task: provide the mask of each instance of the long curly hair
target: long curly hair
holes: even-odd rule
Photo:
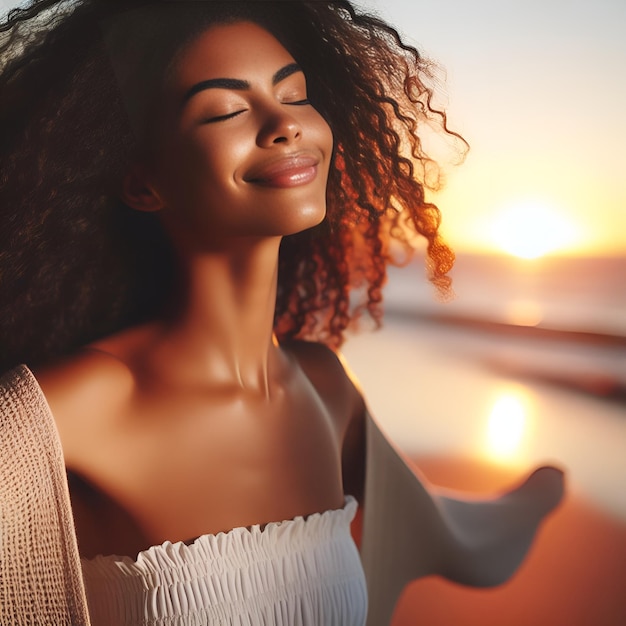
[[[448,291],[454,255],[439,236],[440,212],[423,194],[438,166],[424,151],[420,129],[435,126],[465,150],[465,141],[447,128],[445,113],[433,108],[430,65],[389,26],[375,16],[359,13],[347,0],[215,2],[190,2],[135,0],[32,0],[26,7],[9,12],[0,32],[0,370],[22,361],[35,366],[70,352],[83,344],[159,315],[172,291],[176,276],[173,253],[156,217],[129,209],[119,198],[120,183],[138,148],[140,134],[123,96],[102,27],[133,7],[160,7],[181,16],[192,6],[203,19],[156,20],[170,34],[171,53],[200,28],[219,20],[252,19],[273,32],[306,72],[310,100],[329,123],[335,140],[327,192],[327,217],[319,226],[284,238],[280,248],[275,330],[280,339],[309,338],[338,347],[349,324],[365,310],[379,324],[387,265],[411,257],[417,235],[425,239],[430,279],[441,293]]]

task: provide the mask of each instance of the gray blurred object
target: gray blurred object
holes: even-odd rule
[[[491,499],[464,499],[459,495],[431,486],[403,460],[372,417],[367,415],[367,455],[365,501],[361,555],[367,579],[369,602],[367,626],[383,626],[389,624],[397,601],[406,584],[418,578],[430,575],[439,575],[462,584],[478,587],[494,586],[505,582],[516,570],[528,551],[539,525],[561,500],[564,490],[563,473],[554,467],[543,467],[536,470],[517,488]]]

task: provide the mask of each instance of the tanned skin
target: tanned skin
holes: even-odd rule
[[[65,457],[81,555],[91,557],[101,553],[135,556],[142,550],[165,541],[189,541],[201,535],[344,507],[344,494],[362,491],[364,402],[336,354],[322,345],[300,342],[279,346],[273,332],[280,237],[314,226],[324,218],[326,179],[332,152],[332,135],[325,121],[306,100],[306,80],[289,53],[266,31],[248,21],[211,27],[183,51],[159,107],[158,148],[149,160],[138,161],[124,181],[124,200],[137,210],[158,211],[179,255],[181,289],[170,315],[97,342],[54,366],[36,373],[57,424]],[[211,79],[210,88],[196,88]]]

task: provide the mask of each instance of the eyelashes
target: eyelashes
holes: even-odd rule
[[[236,117],[247,111],[249,109],[242,109],[229,113],[204,119],[202,123],[206,124],[210,124],[228,120]],[[282,104],[293,106],[305,106],[311,104],[309,99],[305,98],[297,101],[289,102],[285,102]]]
[[[242,109],[234,112],[209,118],[203,120],[203,123],[208,124],[219,122],[234,118],[243,113],[248,109]]]

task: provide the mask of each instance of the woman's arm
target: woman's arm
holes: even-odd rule
[[[535,471],[519,486],[504,494],[491,498],[467,499],[429,484],[409,466],[369,414],[366,418],[366,435],[367,439],[365,501],[361,555],[368,583],[369,605],[368,625],[377,626],[388,623],[397,600],[405,585],[414,579],[435,574],[468,585],[481,587],[502,584],[513,574],[527,553],[539,525],[560,501],[564,491],[562,471],[551,467],[544,467]]]

